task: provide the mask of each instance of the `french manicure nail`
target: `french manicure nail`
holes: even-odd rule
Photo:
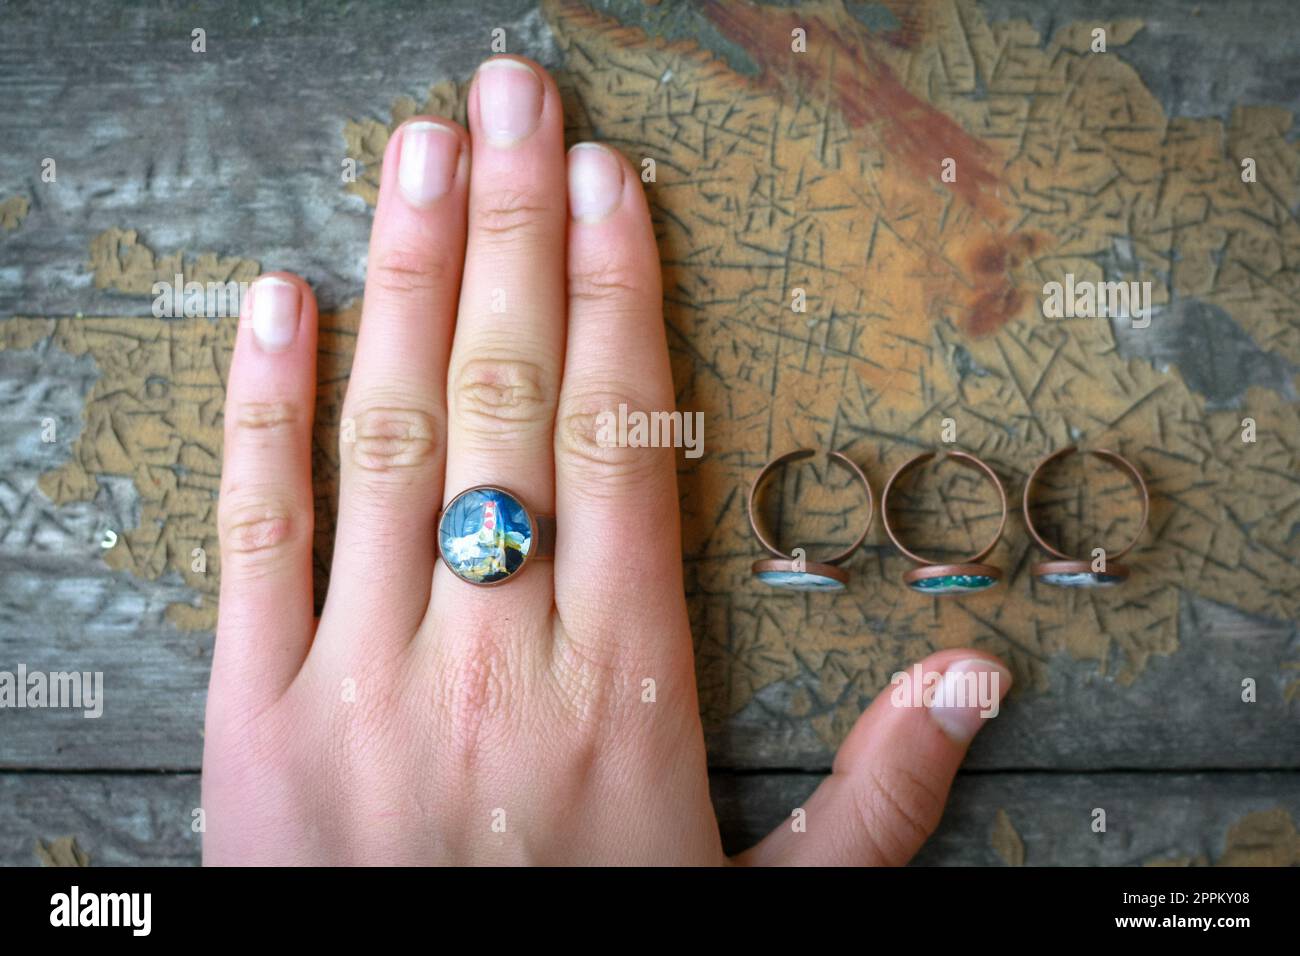
[[[574,219],[583,222],[597,222],[605,218],[616,209],[621,200],[623,189],[623,166],[609,149],[594,143],[580,143],[570,151],[568,166],[568,182],[570,210]]]
[[[398,169],[398,185],[403,196],[410,205],[417,207],[425,206],[448,192],[454,179],[459,159],[460,141],[455,131],[447,126],[429,121],[414,121],[403,126]]]
[[[262,351],[272,353],[283,351],[292,344],[296,336],[299,319],[300,303],[299,289],[295,284],[275,277],[265,277],[256,281],[252,288],[252,325],[254,337]]]
[[[517,60],[498,58],[485,61],[478,69],[479,121],[490,142],[498,146],[509,146],[527,137],[538,125],[542,111],[543,87],[541,80],[529,66]]]
[[[987,720],[997,716],[1000,703],[1010,688],[1012,679],[1010,672],[1003,667],[987,659],[972,658],[956,662],[947,668],[935,690],[933,704],[928,709],[932,717],[949,736],[962,743],[971,740]]]

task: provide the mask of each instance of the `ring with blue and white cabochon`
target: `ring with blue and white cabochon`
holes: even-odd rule
[[[531,514],[518,495],[499,486],[479,485],[462,491],[452,499],[440,514],[438,524],[438,550],[443,563],[461,580],[477,586],[495,586],[514,579],[531,561],[554,558],[555,520],[553,516]]]
[[[983,562],[999,541],[1006,522],[1008,507],[1005,490],[996,473],[976,456],[960,451],[947,451],[947,458],[978,471],[991,482],[999,496],[1001,514],[996,531],[986,546],[974,555],[954,563],[931,561],[909,550],[898,537],[889,519],[889,497],[902,475],[936,457],[935,451],[922,453],[901,464],[890,477],[882,493],[881,517],[887,535],[899,552],[920,566],[907,571],[902,578],[903,585],[916,592],[936,596],[950,596],[978,593],[995,587],[1002,575],[1001,569]]]
[[[1099,568],[1093,562],[1068,555],[1046,541],[1037,530],[1032,517],[1030,504],[1032,493],[1044,470],[1051,464],[1077,452],[1076,446],[1066,446],[1046,456],[1038,462],[1026,480],[1022,502],[1022,510],[1027,529],[1034,542],[1055,559],[1037,563],[1031,571],[1035,579],[1050,586],[1077,589],[1090,589],[1112,587],[1123,583],[1129,576],[1129,569],[1118,561],[1136,546],[1148,520],[1149,506],[1149,492],[1143,477],[1135,465],[1118,453],[1107,449],[1095,449],[1087,453],[1121,470],[1134,486],[1140,497],[1140,515],[1137,528],[1131,541],[1123,548],[1112,553],[1102,549]]]
[[[755,561],[751,568],[754,577],[772,587],[785,590],[812,592],[844,591],[850,579],[849,572],[837,566],[853,555],[866,539],[874,516],[874,500],[870,484],[861,469],[844,454],[834,451],[828,452],[829,460],[846,467],[862,485],[866,493],[868,514],[862,532],[851,545],[839,553],[815,561],[785,553],[765,531],[757,515],[756,500],[767,479],[779,468],[789,463],[811,457],[817,453],[811,449],[799,449],[782,455],[767,463],[751,484],[747,507],[751,527],[762,547],[776,557]]]
[[[1040,562],[1033,567],[1033,575],[1039,581],[1056,587],[1086,589],[1112,587],[1123,583],[1129,576],[1129,569],[1120,562],[1108,560],[1104,563],[1105,571],[1095,570],[1091,562],[1070,560]]]

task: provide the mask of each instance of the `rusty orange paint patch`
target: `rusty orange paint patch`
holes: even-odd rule
[[[971,289],[964,299],[965,309],[958,321],[971,336],[983,336],[996,331],[1020,313],[1029,298],[1016,284],[1015,274],[1027,258],[1046,245],[1046,238],[1026,231],[1008,235],[992,234],[974,243],[965,255],[964,264]]]
[[[832,100],[851,128],[877,136],[890,153],[921,175],[933,175],[937,183],[943,160],[955,159],[958,171],[957,182],[945,184],[985,217],[997,221],[1005,220],[1008,211],[993,193],[1001,181],[992,168],[1001,162],[989,145],[970,134],[946,114],[907,90],[888,64],[880,41],[859,25],[830,24],[815,12],[776,10],[747,3],[726,3],[710,0],[702,8],[724,33],[744,48],[762,68],[762,82],[773,87],[830,90]],[[920,20],[915,13],[903,17],[904,26],[884,42],[909,48],[917,43]],[[793,53],[790,36],[795,28],[805,29],[811,47],[808,53]]]
[[[1044,244],[1038,238],[999,230],[1011,215],[1002,199],[1001,158],[990,145],[968,132],[952,118],[906,88],[888,61],[892,48],[907,50],[920,43],[926,23],[924,4],[893,5],[901,28],[876,37],[855,21],[846,25],[842,16],[833,24],[814,9],[783,10],[710,0],[703,7],[705,14],[756,60],[762,71],[757,83],[771,90],[801,97],[824,94],[866,149],[881,149],[892,165],[919,182],[931,181],[938,196],[949,190],[991,234],[974,245],[958,266],[965,274],[954,273],[951,260],[936,262],[936,273],[928,277],[928,301],[960,306],[956,323],[970,334],[980,336],[996,332],[1020,312],[1028,298],[1016,285],[1015,272],[1026,256]],[[796,54],[791,48],[792,30],[805,29],[810,52]],[[944,183],[940,174],[946,160],[955,162],[956,182]]]

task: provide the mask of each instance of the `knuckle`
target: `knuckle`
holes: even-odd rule
[[[275,493],[257,494],[224,494],[219,502],[219,540],[223,553],[264,560],[271,560],[296,541],[300,530],[293,516],[296,510]]]
[[[512,239],[532,234],[544,226],[552,214],[552,210],[540,202],[538,197],[530,192],[518,190],[499,190],[486,195],[474,209],[473,228],[480,236],[492,239]]]
[[[636,303],[656,301],[657,295],[647,277],[629,266],[625,261],[607,260],[578,266],[570,271],[567,281],[568,296],[571,302],[584,303],[600,309],[626,308]]]
[[[373,404],[364,406],[352,419],[352,434],[341,436],[341,443],[350,450],[350,460],[363,471],[379,473],[402,472],[435,464],[441,445],[442,421],[428,409]]]
[[[324,688],[331,698],[327,716],[331,731],[333,765],[354,773],[379,755],[383,748],[382,739],[384,729],[398,729],[406,719],[401,707],[402,683],[393,678],[391,658],[382,653],[357,653],[349,649],[341,667]],[[345,689],[349,692],[347,698],[342,694]]]
[[[636,447],[620,442],[617,423],[619,407],[631,405],[625,398],[612,395],[591,394],[586,396],[566,399],[558,417],[555,432],[556,460],[585,477],[605,482],[632,483],[646,480],[663,471],[665,456],[671,454],[659,441],[659,447]],[[653,425],[658,420],[649,414],[646,419]],[[600,485],[589,485],[586,489],[596,491]]]
[[[471,433],[478,432],[497,440],[523,435],[552,419],[554,407],[554,386],[540,365],[524,359],[509,357],[471,357],[459,366],[453,378],[453,400],[458,423]]]
[[[636,708],[640,707],[640,695],[632,690],[632,674],[637,668],[636,649],[624,648],[619,642],[621,637],[612,626],[603,633],[598,629],[582,638],[566,632],[558,637],[552,659],[554,683],[564,707],[575,727],[595,730],[617,726]]]
[[[579,754],[598,755],[610,747],[622,753],[633,753],[650,768],[677,759],[674,750],[664,747],[664,740],[680,740],[692,733],[697,714],[690,708],[669,708],[666,712],[646,697],[647,678],[657,686],[684,686],[694,679],[692,665],[675,654],[669,657],[648,648],[650,643],[628,632],[625,619],[616,619],[607,613],[595,612],[591,622],[574,629],[559,626],[549,665],[550,679],[544,682],[554,701],[546,712],[563,714],[566,740]]]
[[[286,401],[272,401],[270,402],[237,402],[233,404],[232,412],[229,416],[229,421],[236,433],[251,433],[258,434],[289,430],[297,426],[302,419],[301,411],[295,403]]]
[[[384,250],[379,253],[369,267],[368,280],[380,292],[397,298],[432,295],[436,290],[444,287],[452,270],[452,264],[446,257],[435,252],[416,252],[398,248]]]
[[[442,738],[447,741],[450,758],[464,771],[471,773],[491,749],[498,735],[505,733],[513,710],[510,689],[518,686],[520,662],[516,660],[510,641],[495,634],[490,625],[473,631],[466,644],[456,648],[454,659],[447,664],[448,671],[442,684],[447,690],[440,697],[446,731]]]

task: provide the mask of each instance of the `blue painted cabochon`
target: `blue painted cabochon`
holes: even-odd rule
[[[521,569],[531,549],[533,535],[529,515],[520,502],[511,495],[498,489],[487,488],[469,491],[454,499],[445,512],[439,524],[439,547],[444,560],[454,573],[465,581],[476,584],[496,583],[511,577]],[[485,516],[490,503],[494,518],[492,529],[486,527]]]
[[[495,489],[478,489],[463,494],[452,502],[444,513],[440,526],[440,533],[452,537],[461,537],[477,533],[482,525],[484,503],[490,500],[496,502],[498,527],[505,532],[515,532],[531,538],[532,529],[528,513],[521,503],[508,493]]]
[[[810,572],[782,571],[769,570],[757,572],[755,576],[764,583],[780,589],[800,591],[824,591],[845,590],[845,585],[836,579]]]
[[[907,586],[918,592],[931,594],[973,593],[989,589],[997,583],[997,579],[984,575],[943,575],[935,577],[921,579],[909,582]]]
[[[1038,576],[1045,583],[1058,587],[1073,588],[1086,588],[1109,587],[1117,585],[1124,581],[1125,577],[1097,572],[1054,572]]]

